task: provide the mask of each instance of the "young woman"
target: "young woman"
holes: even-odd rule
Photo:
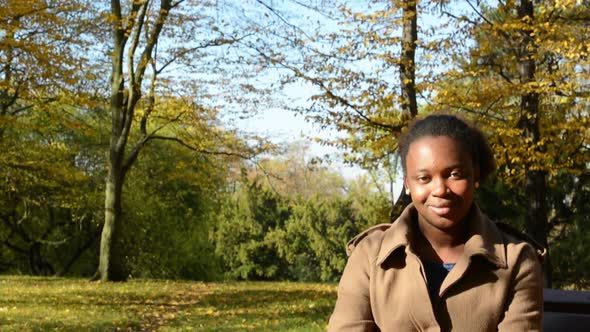
[[[493,155],[482,133],[453,115],[432,115],[413,122],[399,142],[399,151],[403,167],[405,191],[412,197],[412,202],[394,223],[375,226],[356,237],[349,244],[350,256],[339,285],[337,302],[329,323],[328,331],[537,331],[542,329],[542,272],[539,254],[533,246],[511,232],[505,232],[483,214],[473,201],[474,193],[480,183],[496,168]]]

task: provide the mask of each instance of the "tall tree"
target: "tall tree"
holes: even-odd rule
[[[525,174],[526,178],[524,191],[527,199],[526,204],[525,228],[528,233],[543,246],[547,248],[547,221],[548,215],[546,197],[546,170],[532,168],[527,170]],[[517,65],[520,84],[527,85],[534,83],[537,69],[535,59],[538,55],[538,51],[534,36],[534,8],[532,0],[520,0],[517,5],[517,18],[523,25],[520,30],[520,43],[522,48],[518,51]],[[520,95],[520,115],[518,121],[518,127],[521,131],[521,137],[523,141],[528,142],[536,146],[541,142],[540,131],[540,96],[537,90],[529,90]],[[550,273],[546,273],[545,281],[547,286],[551,285]],[[548,259],[545,266],[547,271],[551,271]]]
[[[552,227],[549,223],[549,199],[552,195],[548,194],[558,177],[568,174],[584,174],[588,172],[588,145],[585,138],[587,134],[588,78],[588,47],[583,41],[590,32],[588,26],[582,22],[587,19],[588,10],[580,10],[587,6],[574,1],[554,2],[511,1],[499,4],[495,7],[472,7],[474,15],[453,13],[457,21],[464,25],[465,39],[472,38],[474,44],[462,43],[456,56],[458,68],[447,72],[438,89],[435,108],[452,109],[469,114],[489,132],[500,168],[499,175],[522,195],[526,211],[523,217],[525,229],[536,241],[545,246],[549,244],[549,233]],[[546,263],[546,283],[551,284],[550,265]],[[555,206],[553,211],[562,210]],[[565,40],[561,36],[569,36]]]
[[[402,14],[402,41],[401,39],[402,50],[400,60],[400,78],[399,78],[401,90],[400,102],[402,111],[407,117],[412,118],[416,117],[418,113],[418,107],[416,95],[416,61],[415,56],[416,52],[418,31],[417,26],[418,11],[417,10],[417,0],[406,0],[401,2]],[[403,209],[410,201],[410,197],[402,187],[395,206],[392,211],[391,217],[392,221],[401,213]]]
[[[125,176],[131,165],[135,160],[139,151],[139,145],[136,153],[126,156],[126,148],[137,105],[142,93],[142,86],[146,71],[153,57],[153,53],[169,13],[172,8],[172,1],[166,0],[161,2],[155,14],[148,10],[150,2],[144,1],[132,3],[126,15],[122,9],[120,1],[112,0],[110,6],[110,14],[109,21],[111,28],[113,46],[111,56],[111,63],[112,67],[111,80],[110,112],[112,121],[109,150],[109,165],[106,183],[105,200],[105,219],[101,239],[100,256],[97,276],[102,280],[122,280],[126,278],[123,261],[123,254],[117,251],[117,227],[121,217],[121,205],[122,193]],[[146,29],[146,45],[139,45]],[[147,24],[153,18],[153,24]],[[127,64],[126,73],[124,68]]]
[[[395,165],[396,139],[410,120],[418,114],[418,96],[428,94],[430,70],[426,69],[418,75],[418,63],[423,64],[423,68],[428,68],[429,58],[423,55],[417,60],[418,48],[431,49],[437,44],[424,42],[426,35],[430,35],[434,29],[426,27],[420,32],[425,35],[419,39],[419,18],[431,3],[420,8],[415,0],[394,0],[390,1],[367,1],[366,6],[340,6],[338,11],[330,15],[338,29],[327,29],[310,38],[303,37],[301,52],[304,64],[300,68],[282,58],[270,59],[292,72],[294,77],[310,83],[317,88],[317,92],[312,98],[313,104],[297,109],[324,128],[334,129],[344,134],[334,139],[323,140],[324,144],[337,146],[346,149],[345,157],[347,161],[371,168]],[[410,200],[403,190],[398,196],[397,204],[391,209],[393,219]]]
[[[81,51],[89,45],[84,39],[92,25],[83,8],[84,1],[42,1],[36,0],[14,1],[3,1],[0,10],[0,128],[0,178],[0,227],[2,252],[9,255],[15,254],[28,260],[28,267],[31,273],[41,273],[64,272],[68,268],[48,260],[47,253],[67,242],[69,236],[63,235],[75,230],[74,223],[81,221],[75,215],[82,205],[80,197],[85,187],[81,183],[86,177],[83,171],[72,162],[76,154],[73,135],[68,130],[78,125],[66,112],[73,100],[79,101],[89,94],[84,79],[92,77],[81,68],[90,68],[86,54]],[[13,263],[18,266],[22,259],[14,257]],[[70,257],[63,256],[64,260],[73,261]]]
[[[126,2],[111,0],[107,16],[111,38],[110,114],[112,122],[105,196],[105,218],[101,240],[99,265],[95,278],[103,280],[123,280],[127,277],[121,243],[122,201],[125,178],[146,144],[153,140],[165,140],[177,143],[195,152],[223,156],[249,158],[268,147],[264,140],[248,139],[249,146],[236,137],[238,133],[222,129],[213,110],[224,108],[243,114],[250,109],[247,96],[260,97],[253,75],[260,74],[250,56],[235,50],[246,43],[250,45],[265,42],[262,33],[272,33],[277,20],[262,25],[260,18],[272,8],[259,1],[249,1],[242,3],[223,1],[214,3],[185,0],[149,0]],[[202,140],[204,132],[211,139]],[[218,15],[220,11],[227,11],[226,15]],[[232,85],[237,89],[229,91]],[[250,94],[241,94],[244,90]],[[162,130],[173,127],[170,131]]]
[[[177,135],[168,136],[160,135],[161,129],[174,123],[198,116],[203,108],[191,102],[178,109],[174,109],[172,104],[166,110],[165,103],[156,98],[158,75],[176,60],[184,57],[201,47],[225,44],[233,41],[215,37],[205,45],[198,45],[191,48],[174,48],[161,41],[165,28],[169,25],[172,11],[177,10],[185,0],[136,1],[122,5],[119,0],[111,0],[108,21],[111,28],[112,47],[111,56],[110,102],[111,128],[109,151],[108,170],[105,193],[105,217],[101,240],[99,264],[95,278],[103,280],[126,280],[127,274],[120,239],[123,187],[126,176],[145,144],[154,139],[172,140],[199,152],[200,148],[193,142],[186,142]],[[159,116],[167,119],[152,127],[148,124],[151,114],[160,111]],[[129,146],[129,142],[134,124],[139,127],[136,141]],[[149,80],[147,97],[142,99],[145,92],[144,87],[146,76]],[[172,16],[181,25],[186,17]],[[157,58],[158,48],[169,51],[161,51],[163,60]],[[174,35],[174,26],[170,26],[167,33]],[[139,109],[143,113],[136,116]]]

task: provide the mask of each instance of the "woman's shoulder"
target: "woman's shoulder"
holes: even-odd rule
[[[371,227],[365,230],[354,237],[347,243],[346,248],[347,255],[350,256],[353,251],[362,243],[362,246],[370,250],[372,247],[373,251],[378,251],[381,244],[384,233],[390,229],[392,225],[391,223],[383,223]]]
[[[503,222],[494,222],[495,225],[499,230],[503,236],[506,247],[508,253],[513,252],[517,252],[526,251],[533,252],[542,263],[547,253],[547,249],[536,241],[530,236],[522,232],[511,225]]]

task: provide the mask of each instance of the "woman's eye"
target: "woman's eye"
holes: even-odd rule
[[[429,177],[425,176],[419,176],[418,178],[417,176],[417,181],[420,183],[427,183],[429,181]]]
[[[452,173],[451,171],[451,177],[456,178],[461,178],[462,176],[461,172],[457,171],[453,171]]]

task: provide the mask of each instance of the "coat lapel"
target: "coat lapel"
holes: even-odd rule
[[[488,261],[496,267],[506,269],[507,265],[505,247],[502,235],[493,222],[482,213],[475,204],[468,216],[469,227],[468,234],[468,238],[465,244],[464,251],[462,256],[455,266],[449,273],[443,282],[440,289],[439,294],[442,297],[447,290],[464,276],[470,266],[473,257],[480,256]]]

